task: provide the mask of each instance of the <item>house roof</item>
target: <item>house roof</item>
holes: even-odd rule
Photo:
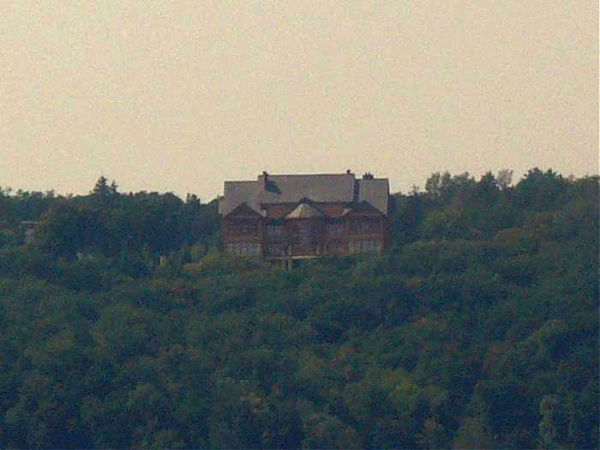
[[[388,210],[389,190],[389,183],[387,179],[362,179],[358,181],[358,202],[366,202],[383,213],[387,215]]]
[[[292,219],[294,218],[298,219],[303,218],[310,218],[323,216],[323,214],[310,204],[306,202],[302,202],[296,206],[290,213],[284,217]]]
[[[249,207],[261,214],[265,214],[261,207],[262,204],[299,203],[304,197],[315,203],[349,203],[366,201],[386,215],[389,192],[388,179],[369,179],[357,180],[352,172],[343,174],[284,175],[283,175],[259,175],[257,181],[226,181],[224,185],[224,195],[219,202],[219,213],[226,216],[242,203],[246,203]]]

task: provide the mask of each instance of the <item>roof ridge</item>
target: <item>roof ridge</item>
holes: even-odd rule
[[[299,174],[274,174],[268,173],[267,176],[270,177],[278,176],[295,177],[316,176],[355,176],[354,174],[340,173],[321,173]]]

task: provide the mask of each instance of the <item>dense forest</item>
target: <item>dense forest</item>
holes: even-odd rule
[[[0,189],[0,448],[123,448],[599,448],[598,230],[599,177],[569,178],[535,168],[512,184],[510,171],[486,174],[477,180],[469,175],[432,174],[422,190],[392,196],[393,245],[382,255],[322,259],[306,262],[289,272],[255,259],[229,259],[219,254],[220,230],[216,202],[203,203],[193,194],[183,200],[171,193],[119,193],[117,184],[101,177],[88,195],[70,196]],[[26,239],[27,221],[39,222],[33,240]]]

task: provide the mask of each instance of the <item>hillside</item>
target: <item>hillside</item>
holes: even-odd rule
[[[171,194],[144,193],[124,194],[101,178],[89,195],[77,197],[0,190],[0,447],[57,448],[112,447],[203,448],[595,448],[599,447],[598,330],[598,177],[567,179],[551,171],[531,170],[513,186],[508,171],[476,180],[468,175],[432,174],[422,191],[395,195],[391,204],[395,244],[381,257],[328,258],[306,262],[289,272],[254,259],[232,260],[218,254],[219,226],[215,203],[202,204],[194,195],[184,201]],[[33,244],[25,245],[18,225],[25,220],[41,221]]]

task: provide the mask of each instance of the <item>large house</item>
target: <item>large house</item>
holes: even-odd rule
[[[388,214],[389,180],[375,178],[370,174],[363,175],[362,179],[357,179],[353,173],[348,172],[340,174],[291,175],[271,175],[264,172],[254,181],[225,181],[224,186],[224,195],[219,202],[219,212],[223,219],[223,241],[225,252],[239,256],[257,256],[266,259],[288,261],[325,255],[342,255],[362,253],[381,253],[387,244],[388,236]]]

